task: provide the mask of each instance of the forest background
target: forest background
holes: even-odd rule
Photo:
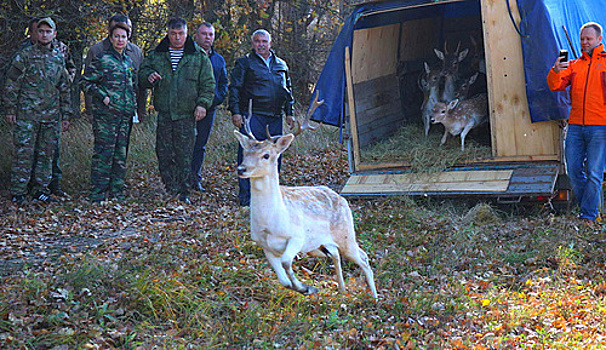
[[[189,33],[193,34],[201,21],[211,22],[216,28],[215,48],[226,60],[229,70],[233,65],[234,60],[250,50],[250,35],[255,29],[265,28],[272,34],[273,46],[279,56],[287,61],[291,70],[294,89],[299,101],[309,100],[309,92],[317,77],[340,26],[351,7],[343,0],[138,0],[89,0],[85,1],[63,0],[0,0],[0,71],[4,71],[11,58],[27,37],[26,31],[29,20],[34,17],[52,17],[57,24],[58,38],[69,46],[77,68],[77,80],[81,72],[83,58],[88,47],[106,36],[107,19],[118,12],[128,15],[133,24],[132,42],[140,46],[144,53],[152,49],[166,33],[166,24],[169,18],[178,16],[188,20]]]

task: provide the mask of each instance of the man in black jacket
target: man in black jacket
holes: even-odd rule
[[[229,89],[229,109],[232,114],[232,123],[244,133],[243,120],[243,114],[247,114],[249,100],[253,99],[253,107],[252,116],[246,116],[250,121],[250,128],[254,136],[259,140],[266,139],[266,126],[272,136],[282,135],[282,115],[286,114],[286,121],[291,129],[294,125],[293,107],[294,101],[288,69],[286,62],[275,55],[271,48],[271,36],[265,29],[258,29],[251,35],[253,51],[237,60],[231,74],[231,79]],[[250,206],[250,183],[248,179],[239,179],[239,198],[240,206]],[[238,154],[238,165],[242,162],[243,149],[239,145]]]

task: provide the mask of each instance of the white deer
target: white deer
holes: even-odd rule
[[[289,146],[295,137],[305,129],[311,129],[308,119],[323,101],[318,102],[318,93],[302,124],[298,124],[296,135],[272,136],[267,132],[268,140],[257,141],[250,131],[249,120],[245,120],[246,136],[235,129],[235,135],[243,149],[243,159],[237,170],[238,177],[249,178],[251,185],[251,203],[250,208],[251,238],[262,248],[267,259],[277,275],[279,282],[285,287],[306,295],[316,293],[319,289],[306,285],[298,280],[292,269],[292,262],[296,255],[300,253],[318,257],[329,257],[333,259],[340,291],[345,291],[345,287],[340,260],[341,255],[362,268],[373,297],[378,298],[369,261],[368,255],[357,245],[352,214],[347,201],[327,186],[308,186],[292,187],[280,186],[277,166],[278,158]]]

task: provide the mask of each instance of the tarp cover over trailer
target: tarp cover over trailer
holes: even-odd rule
[[[567,92],[555,93],[550,92],[546,84],[546,75],[554,62],[560,49],[567,49],[570,53],[570,58],[574,58],[573,51],[580,55],[579,30],[585,22],[594,21],[606,26],[606,0],[518,0],[517,5],[522,19],[519,28],[522,44],[528,100],[532,122],[563,119],[567,118],[569,109],[569,97]],[[358,6],[345,22],[332,48],[315,88],[325,103],[316,110],[312,119],[332,126],[343,126],[343,106],[345,87],[345,47],[351,47],[354,29],[368,28],[433,16],[453,17],[466,15],[468,11],[477,11],[477,6],[465,6],[464,2],[445,3],[438,12],[433,6],[420,6],[398,14],[396,10],[436,2],[433,0],[401,0],[365,4]],[[566,37],[563,25],[567,28],[575,50],[570,47]],[[377,12],[372,16],[362,16],[372,12]]]

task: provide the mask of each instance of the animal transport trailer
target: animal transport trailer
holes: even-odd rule
[[[390,5],[356,13],[356,23],[352,28],[350,45],[344,49],[345,99],[344,110],[351,176],[340,193],[347,196],[373,196],[390,194],[452,196],[488,196],[503,201],[543,200],[570,201],[570,190],[562,157],[563,131],[558,121],[531,122],[525,86],[525,75],[520,35],[515,26],[520,20],[516,0],[502,1],[469,0],[430,2],[404,0],[384,2]],[[436,49],[445,52],[468,50],[468,55],[460,63],[462,69],[474,59],[481,63],[476,67],[484,81],[478,86],[488,95],[488,123],[471,132],[467,138],[466,147],[476,146],[475,152],[461,151],[459,137],[452,137],[441,147],[440,141],[444,128],[440,125],[432,125],[427,138],[423,135],[420,111],[424,97],[418,82],[425,76],[424,66],[439,66]],[[420,168],[415,155],[433,150],[455,157],[455,161],[436,171],[432,164]],[[393,139],[408,141],[403,146]]]

